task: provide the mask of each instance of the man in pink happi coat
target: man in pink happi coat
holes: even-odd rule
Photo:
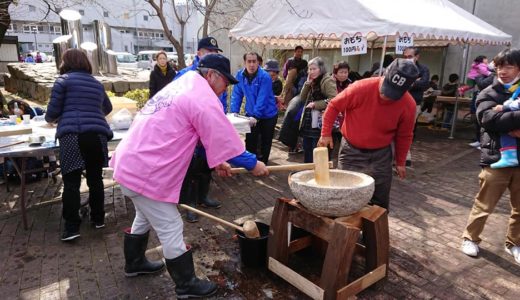
[[[230,163],[248,169],[256,176],[268,175],[268,171],[262,162],[258,162],[253,154],[247,152],[238,134],[223,112],[223,108],[218,96],[225,91],[228,85],[238,83],[230,73],[230,64],[228,59],[219,54],[209,54],[201,59],[197,70],[188,72],[183,76],[169,84],[148,101],[136,117],[126,137],[121,141],[112,157],[111,164],[114,169],[114,179],[120,183],[123,194],[131,199],[135,207],[136,215],[130,232],[125,233],[124,249],[125,257],[125,275],[130,277],[162,270],[164,266],[163,261],[148,261],[145,256],[150,228],[155,230],[162,245],[167,269],[175,283],[177,298],[204,297],[213,294],[217,288],[216,284],[208,280],[199,279],[195,275],[191,248],[187,249],[183,239],[183,223],[177,207],[182,183],[197,143],[201,142],[205,149],[209,167],[215,169],[220,176],[231,176]]]

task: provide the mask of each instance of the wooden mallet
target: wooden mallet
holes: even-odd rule
[[[255,222],[250,220],[244,222],[242,227],[233,223],[227,221],[217,217],[205,212],[184,204],[179,204],[180,207],[186,209],[215,221],[223,225],[231,227],[239,231],[244,233],[245,237],[253,239],[260,237],[260,233]]]
[[[315,166],[315,172],[314,172],[316,184],[324,186],[330,186],[329,164],[328,157],[328,147],[318,147],[313,150],[313,159]]]

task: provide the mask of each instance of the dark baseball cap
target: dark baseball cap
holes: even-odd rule
[[[207,68],[216,70],[220,73],[227,78],[230,84],[234,84],[238,83],[237,79],[231,75],[230,70],[230,62],[224,55],[213,53],[211,53],[204,56],[199,62],[198,68]]]
[[[269,72],[269,71],[278,72],[280,71],[279,66],[279,65],[278,61],[274,59],[271,59],[267,61],[264,67],[264,71],[265,70]]]
[[[400,58],[394,60],[387,68],[384,76],[383,83],[380,90],[383,95],[393,100],[399,100],[411,86],[416,80],[419,76],[419,72],[418,69],[413,61],[406,59]]]
[[[212,37],[205,37],[207,38],[202,38],[198,43],[198,50],[202,49],[215,50],[221,52],[223,51],[219,48],[218,43],[216,39]]]

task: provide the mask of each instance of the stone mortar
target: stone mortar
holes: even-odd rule
[[[334,169],[330,171],[330,186],[325,186],[317,185],[314,180],[314,170],[301,171],[290,175],[288,181],[292,192],[302,205],[312,212],[319,215],[334,217],[346,216],[355,213],[368,203],[372,196],[374,191],[374,179],[366,174],[357,172]]]

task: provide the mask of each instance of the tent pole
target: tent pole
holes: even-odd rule
[[[381,57],[379,72],[379,76],[383,75],[382,74],[383,65],[384,57],[386,53],[387,37],[386,35],[384,38],[382,50]]]
[[[459,92],[458,94],[458,90],[456,94],[455,102],[452,119],[451,129],[449,139],[453,139],[454,135],[458,112]],[[460,68],[460,72],[461,76],[458,77],[463,78],[465,78],[464,72],[465,74],[466,70],[466,63],[465,63],[467,58],[469,49],[469,45],[465,42],[463,45],[463,56],[461,62]]]
[[[442,59],[440,75],[439,82],[439,87],[442,87],[444,84],[444,75],[447,58],[449,44],[448,46],[444,47],[442,55]]]
[[[373,63],[373,54],[374,46],[374,42],[372,42],[371,50],[370,53],[370,57],[369,66],[371,67]]]

